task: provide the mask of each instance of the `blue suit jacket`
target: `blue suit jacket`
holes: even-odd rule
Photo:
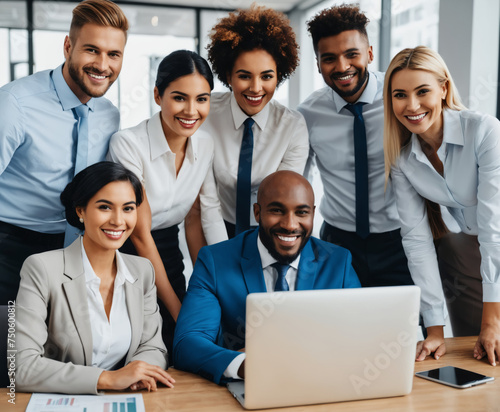
[[[223,373],[234,358],[240,354],[237,350],[245,347],[245,320],[246,298],[249,293],[266,292],[265,282],[257,244],[258,228],[244,233],[228,241],[201,248],[177,322],[174,341],[174,363],[176,368],[199,374],[220,384]],[[338,246],[311,237],[301,252],[295,290],[330,289],[360,287],[360,283],[352,267],[350,252]]]

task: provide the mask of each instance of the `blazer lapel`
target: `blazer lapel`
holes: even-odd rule
[[[144,298],[142,289],[137,286],[140,282],[137,282],[137,278],[134,273],[135,282],[131,284],[128,280],[124,283],[126,299],[126,304],[131,326],[131,343],[127,358],[128,363],[129,358],[135,354],[139,346],[143,329],[143,311],[144,305],[143,300]]]
[[[301,253],[299,265],[296,284],[296,290],[312,290],[314,286],[317,273],[317,261],[310,239],[309,239]]]
[[[243,239],[242,252],[241,267],[245,282],[247,287],[248,293],[266,292],[266,288],[259,251],[258,252],[257,243],[258,229],[256,229]]]
[[[85,278],[82,259],[80,237],[63,251],[64,257],[64,274],[70,279],[62,285],[65,292],[69,308],[70,308],[74,323],[80,337],[83,348],[85,360],[85,365],[92,365],[92,359],[93,345],[89,311],[88,307]]]

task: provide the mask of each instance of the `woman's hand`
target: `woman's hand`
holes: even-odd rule
[[[123,390],[129,388],[133,390],[147,389],[149,391],[157,391],[157,382],[161,382],[166,386],[172,388],[175,381],[165,370],[158,366],[152,365],[142,361],[134,361],[115,371],[103,371],[100,376],[97,385],[97,390]]]
[[[473,355],[475,359],[481,360],[486,354],[490,364],[496,367],[496,363],[500,358],[500,302],[483,302],[483,311],[481,329],[479,336],[474,348]]]
[[[426,339],[417,343],[416,357],[416,361],[422,361],[426,359],[426,357],[434,353],[434,358],[437,360],[446,353],[446,347],[444,341],[444,337],[443,326],[433,326],[427,328],[428,335]]]

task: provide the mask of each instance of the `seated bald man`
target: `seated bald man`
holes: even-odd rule
[[[359,281],[352,267],[350,252],[336,245],[311,237],[315,210],[313,190],[308,181],[299,174],[289,171],[279,171],[270,175],[262,181],[254,208],[254,216],[260,227],[244,232],[230,240],[201,248],[177,322],[174,341],[174,363],[177,368],[198,374],[217,383],[222,384],[233,378],[244,378],[244,353],[238,352],[245,347],[245,320],[246,298],[249,293],[263,292],[347,288],[360,287]],[[277,263],[285,268],[280,276]]]

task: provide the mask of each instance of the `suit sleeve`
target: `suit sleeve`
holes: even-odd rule
[[[59,361],[45,357],[45,353],[51,353],[50,345],[45,348],[48,338],[47,322],[50,315],[50,273],[43,260],[37,254],[26,260],[21,270],[21,280],[16,304],[16,383],[18,391],[35,392],[52,392],[76,394],[97,394],[97,382],[103,369],[96,367],[79,365]],[[51,323],[58,323],[58,319],[52,319]],[[66,332],[64,330],[60,330],[61,335]],[[59,323],[65,324],[62,318]]]
[[[139,346],[130,360],[130,362],[140,360],[150,364],[159,366],[165,370],[167,366],[167,350],[163,341],[161,330],[162,321],[157,302],[157,296],[154,276],[154,272],[151,262],[146,261],[147,268],[143,277],[143,282],[144,298],[142,311],[143,313],[143,330]]]
[[[212,256],[207,248],[201,248],[179,316],[176,327],[174,342],[174,363],[176,368],[198,374],[219,384],[221,380],[223,373],[231,362],[240,352],[230,350],[218,345],[221,333],[221,309],[216,293],[216,282],[214,262]]]
[[[292,135],[289,142],[289,145],[279,166],[278,170],[289,170],[294,171],[300,174],[303,174],[305,169],[309,154],[309,136],[305,120],[301,113],[294,111],[295,118],[290,119],[291,124],[289,129]]]

